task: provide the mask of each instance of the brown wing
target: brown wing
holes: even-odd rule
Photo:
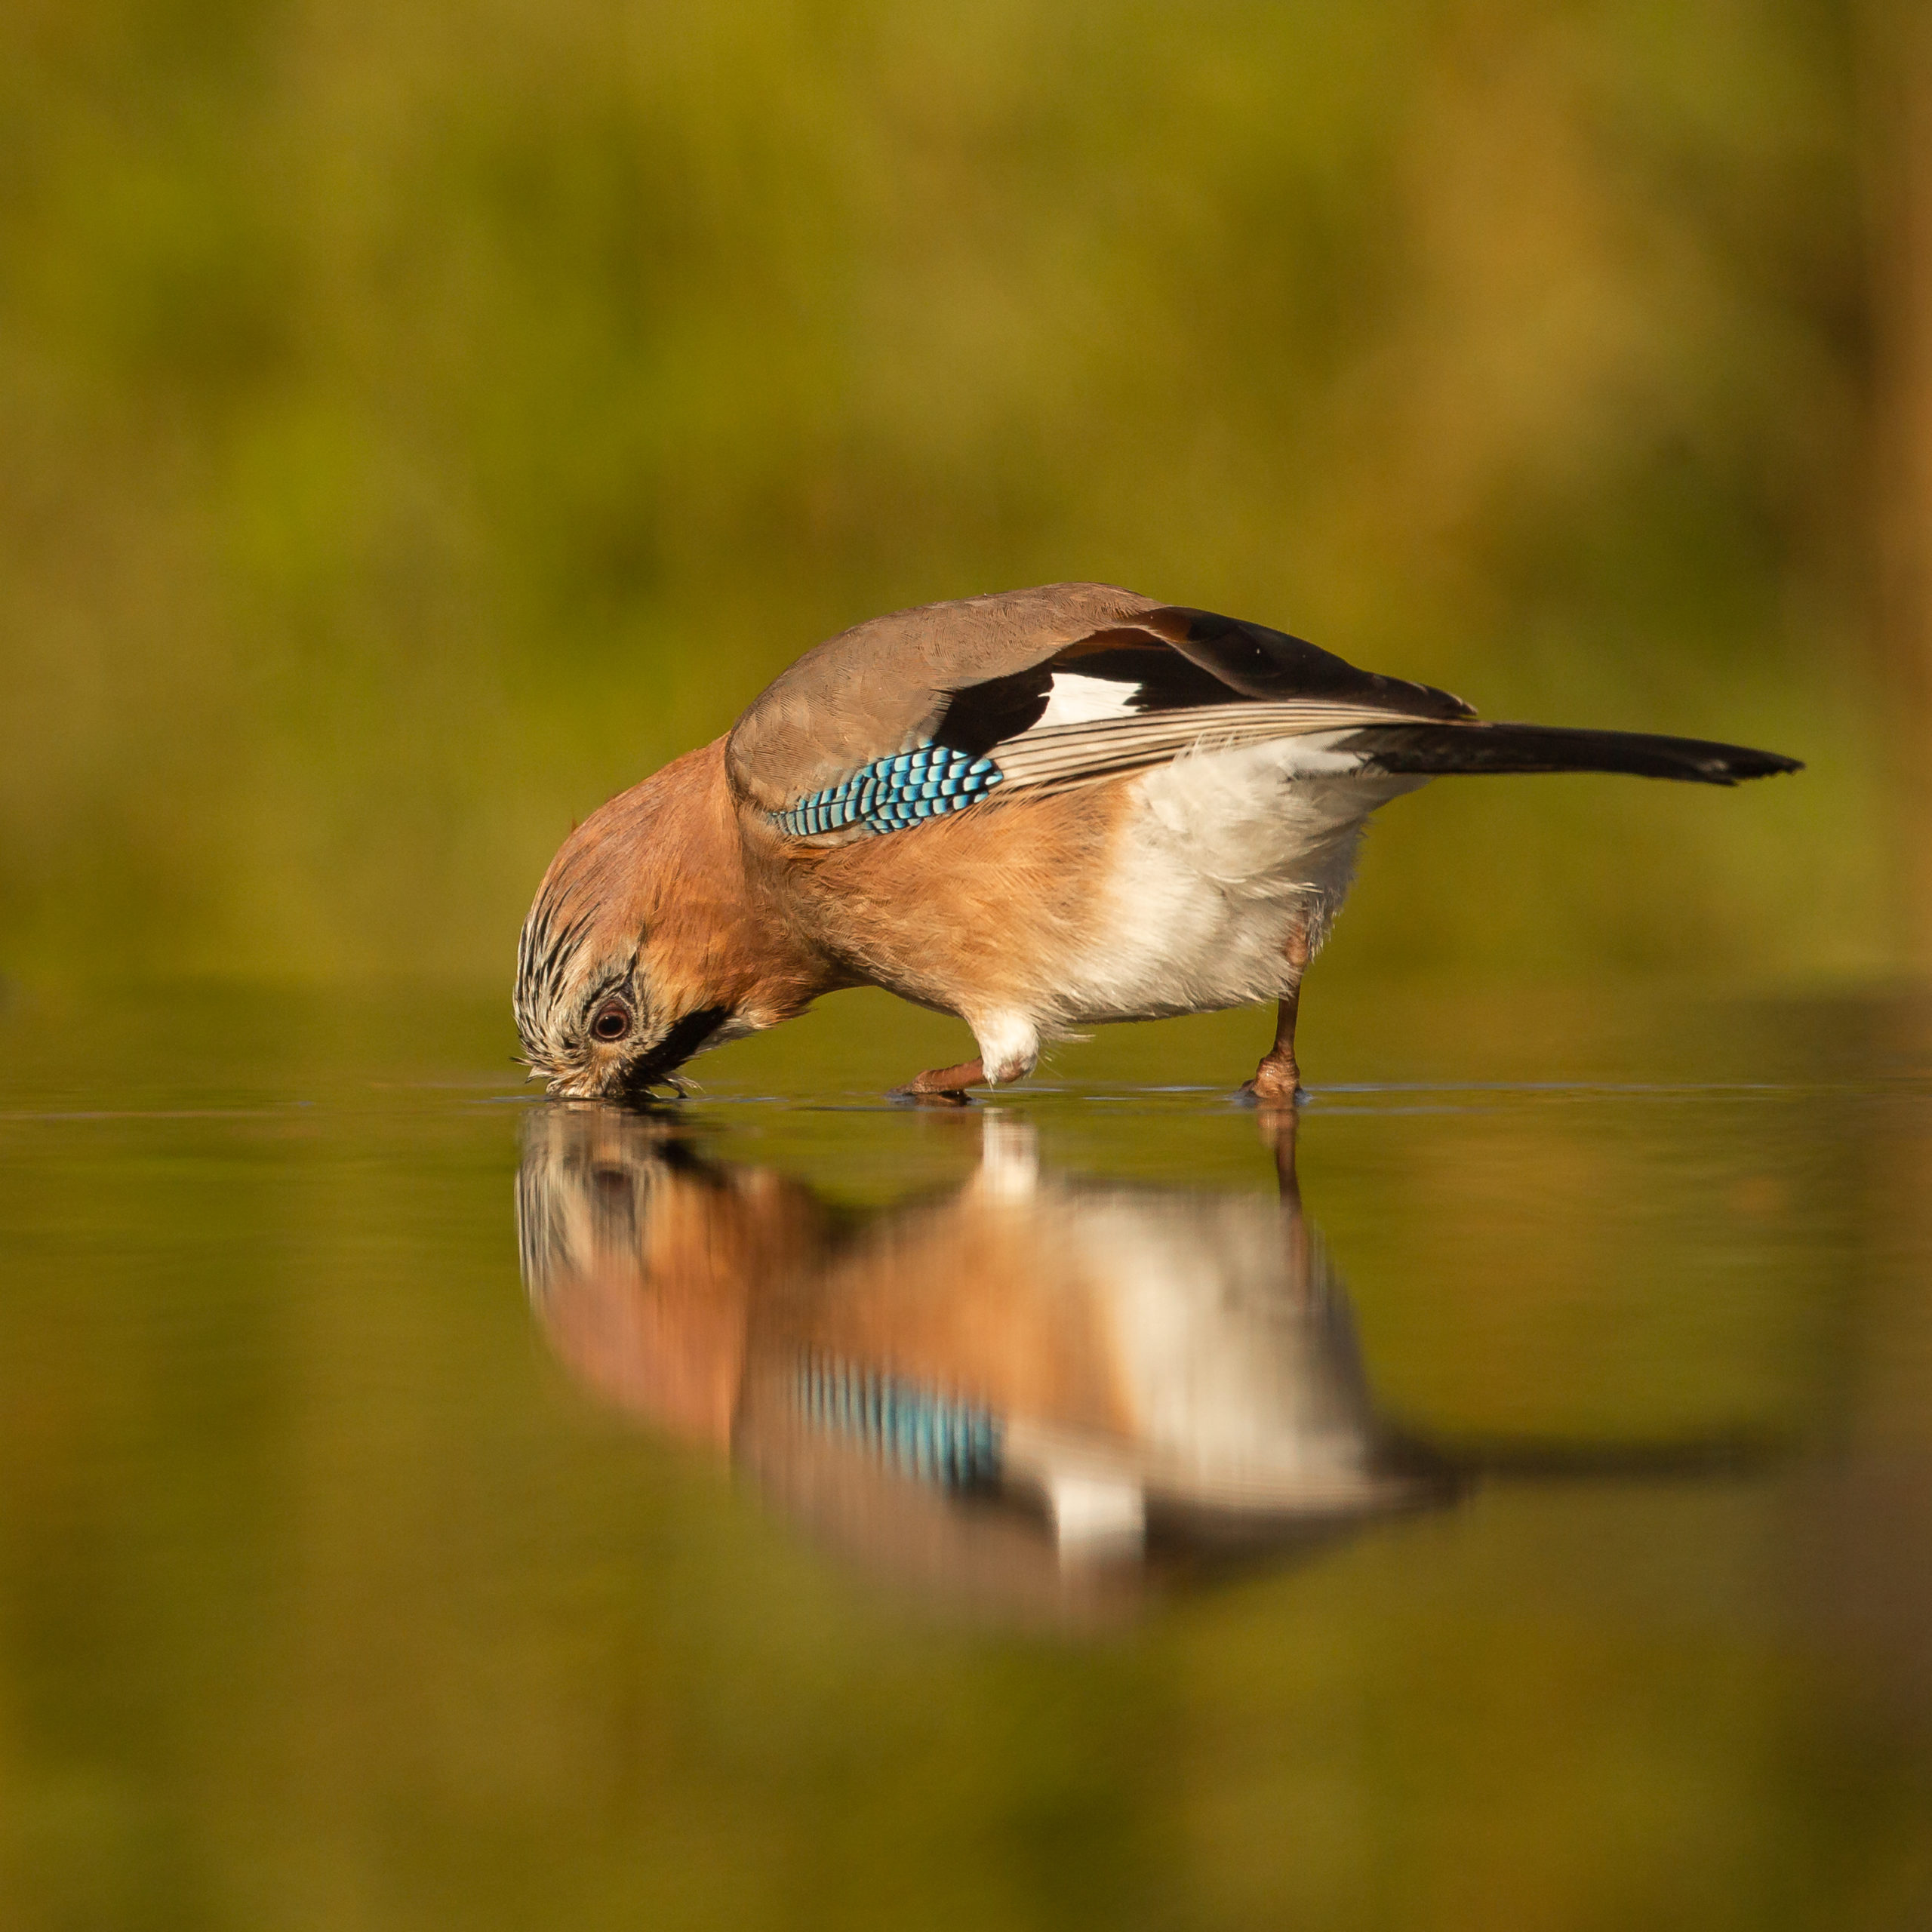
[[[1198,743],[1234,743],[1369,724],[1469,718],[1469,707],[1441,691],[1364,672],[1301,639],[1214,614],[1163,604],[1112,586],[1072,583],[924,606],[871,620],[816,647],[775,680],[740,718],[727,745],[727,770],[741,798],[767,813],[790,814],[870,767],[924,746],[943,747],[963,761],[993,755],[1005,784],[1068,784],[1158,763]]]

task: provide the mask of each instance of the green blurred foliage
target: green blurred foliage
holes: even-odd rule
[[[1843,0],[1432,0],[936,6],[917,0],[17,0],[0,15],[0,654],[9,730],[0,774],[0,969],[43,978],[158,971],[498,974],[540,867],[574,815],[731,719],[768,676],[822,635],[905,602],[1088,576],[1283,624],[1373,666],[1450,685],[1490,712],[1768,741],[1813,761],[1802,780],[1721,797],[1596,779],[1442,787],[1392,812],[1339,943],[1365,968],[1561,973],[1601,966],[1806,974],[1872,968],[1891,945],[1865,628],[1863,340],[1850,31]]]

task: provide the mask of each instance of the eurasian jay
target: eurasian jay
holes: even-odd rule
[[[948,1097],[1028,1075],[1044,1041],[1091,1025],[1278,1001],[1275,1041],[1245,1090],[1265,1106],[1291,1105],[1300,1088],[1294,1038],[1301,979],[1346,893],[1363,826],[1377,807],[1441,774],[1593,771],[1723,784],[1799,768],[1796,760],[1742,746],[1645,734],[1485,721],[1444,691],[1372,674],[1284,632],[1097,584],[1069,583],[931,605],[869,620],[816,647],[778,676],[725,734],[611,799],[573,830],[544,875],[520,938],[514,1011],[530,1066],[559,1096],[642,1096],[699,1051],[797,1016],[823,992],[871,984],[966,1021],[980,1057],[920,1075],[902,1093]]]

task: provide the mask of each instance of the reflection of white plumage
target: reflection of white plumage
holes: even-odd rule
[[[1030,1128],[995,1116],[986,1120],[982,1167],[974,1183],[946,1204],[894,1217],[824,1272],[812,1300],[823,1321],[878,1355],[949,1380],[971,1358],[979,1389],[1003,1403],[1005,1483],[1042,1497],[1069,1547],[1128,1541],[1149,1510],[1306,1518],[1383,1509],[1414,1495],[1414,1470],[1393,1471],[1362,1375],[1346,1303],[1292,1197],[1177,1192],[1038,1177]],[[1078,1367],[1048,1386],[1030,1380],[1036,1364],[1063,1356],[1078,1337]],[[989,1341],[979,1332],[988,1305],[1001,1311],[1001,1331]],[[942,1282],[950,1303],[933,1305]]]
[[[1277,1543],[1442,1494],[1442,1471],[1392,1437],[1374,1412],[1344,1300],[1304,1225],[1287,1167],[1282,1197],[1161,1191],[1042,1176],[1031,1130],[989,1115],[974,1177],[946,1200],[888,1212],[841,1242],[806,1189],[773,1174],[697,1161],[655,1121],[600,1108],[546,1109],[531,1121],[518,1194],[526,1272],[534,1304],[561,1356],[604,1395],[675,1432],[724,1446],[767,1489],[848,1543],[898,1570],[1003,1580],[1025,1593],[1120,1582],[1119,1558],[1161,1561],[1224,1541]]]
[[[1292,1253],[1268,1204],[1240,1197],[1177,1204],[1115,1190],[1072,1190],[1051,1210],[1063,1215],[1058,1238],[1078,1257],[1079,1290],[1093,1298],[1097,1328],[1105,1334],[1128,1422],[1123,1443],[1090,1445],[1088,1454],[1128,1472],[1136,1484],[1189,1505],[1305,1511],[1358,1507],[1384,1497],[1386,1478],[1372,1467],[1378,1438],[1346,1306],[1332,1291],[1318,1249],[1305,1258]],[[1039,1460],[1051,1465],[1056,1432],[1041,1426]]]

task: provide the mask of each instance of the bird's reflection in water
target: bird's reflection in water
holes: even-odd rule
[[[978,1170],[955,1193],[853,1223],[780,1172],[704,1161],[664,1121],[596,1106],[550,1106],[530,1116],[518,1195],[523,1268],[534,1309],[558,1355],[598,1395],[653,1426],[727,1454],[774,1501],[865,1564],[957,1605],[1080,1614],[1127,1607],[1150,1580],[1263,1554],[1306,1550],[1354,1524],[1453,1496],[1454,1475],[1379,1418],[1361,1364],[1346,1298],[1303,1215],[1293,1174],[1292,1133],[1277,1149],[1278,1195],[1173,1192],[1042,1174],[1029,1127],[993,1112],[981,1116]]]

